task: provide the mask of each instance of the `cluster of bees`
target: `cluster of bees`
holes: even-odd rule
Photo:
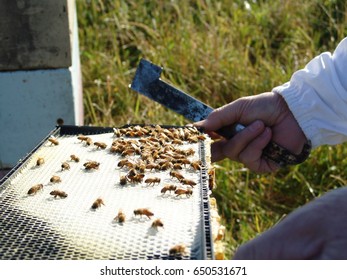
[[[195,151],[191,148],[185,149],[179,148],[186,143],[196,143],[207,138],[194,127],[176,128],[163,128],[158,125],[153,127],[147,127],[135,126],[130,130],[126,128],[120,129],[114,129],[114,133],[118,138],[111,145],[110,151],[119,155],[125,158],[118,162],[118,167],[128,171],[125,175],[120,176],[120,184],[123,186],[129,183],[135,184],[143,182],[149,186],[153,186],[156,184],[160,184],[161,180],[159,177],[151,177],[145,178],[145,173],[153,171],[157,172],[170,170],[169,174],[171,179],[177,179],[177,185],[170,184],[166,185],[161,189],[161,193],[164,194],[173,192],[177,197],[183,195],[190,197],[193,192],[193,187],[197,184],[192,180],[186,178],[181,174],[180,170],[189,170],[196,171],[205,168],[200,160],[193,161],[188,158],[194,155]],[[128,158],[133,155],[133,159]],[[123,138],[126,135],[127,139]]]
[[[153,176],[153,172],[163,172],[173,183],[163,185],[160,189],[160,193],[165,196],[173,194],[177,197],[185,196],[187,198],[192,196],[194,187],[197,183],[195,181],[185,177],[182,173],[186,171],[196,172],[206,168],[200,160],[191,160],[195,154],[194,148],[182,148],[183,145],[197,143],[206,139],[206,138],[196,127],[191,127],[165,128],[157,125],[155,126],[130,126],[126,128],[114,128],[114,134],[115,138],[109,147],[109,153],[116,154],[121,158],[116,166],[124,173],[119,176],[119,184],[122,186],[138,184],[145,184],[149,187],[159,186],[164,181],[163,176],[159,177]],[[94,142],[90,136],[82,135],[78,135],[77,139],[86,146],[95,146],[96,149],[106,150],[109,146],[103,142]],[[147,208],[140,208],[133,211],[134,216],[144,216],[151,219],[154,214]],[[80,162],[79,156],[74,155],[70,155],[70,160],[66,161],[61,164],[61,171],[70,170],[70,162]],[[98,170],[101,164],[95,161],[88,161],[83,164],[85,170]],[[177,245],[169,250],[169,255],[183,254],[185,251],[185,245]],[[121,223],[126,222],[126,214],[120,209],[114,220],[114,222]],[[55,198],[66,198],[68,195],[63,191],[55,189],[49,193]],[[105,205],[103,199],[99,197],[91,204],[91,209],[95,210]],[[28,195],[34,195],[43,189],[43,184],[39,184],[29,188]],[[157,229],[165,226],[161,219],[155,219],[152,223],[151,227]],[[61,182],[61,177],[54,175],[49,181],[54,184]],[[59,141],[52,137],[48,139],[51,145],[59,145]],[[39,167],[45,163],[44,158],[40,157],[35,164]],[[210,187],[212,182],[210,177]]]
[[[41,183],[33,186],[26,193],[30,196],[32,196],[43,190],[44,186],[45,185]],[[69,195],[66,192],[58,189],[54,189],[49,193],[55,198],[65,198]],[[53,175],[50,179],[50,183],[54,184],[62,182],[61,177],[56,175]],[[61,171],[68,170],[70,170],[70,165],[67,160],[61,164]],[[36,161],[36,167],[40,167],[41,166],[45,163],[45,159],[42,157],[38,157]],[[59,141],[56,139],[52,137],[51,137],[47,140],[53,145],[59,145]],[[70,160],[75,162],[79,162],[80,161],[78,157],[73,154],[70,156]]]

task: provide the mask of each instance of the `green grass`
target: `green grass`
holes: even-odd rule
[[[274,87],[287,81],[295,70],[302,68],[311,58],[323,51],[332,51],[340,39],[347,35],[347,5],[344,0],[284,1],[247,1],[220,1],[204,0],[189,1],[109,0],[87,1],[77,0],[80,47],[84,90],[85,124],[112,126],[120,126],[127,123],[151,123],[181,125],[188,123],[184,118],[135,93],[128,88],[140,58],[146,58],[164,67],[163,79],[214,107],[221,106],[239,97],[269,91]],[[217,164],[217,188],[213,193],[217,200],[223,222],[227,227],[228,259],[238,246],[275,224],[295,208],[331,189],[346,185],[347,173],[343,167],[347,164],[347,152],[345,144],[334,147],[322,147],[314,151],[308,161],[298,166],[283,169],[273,174],[258,175],[251,172],[240,164],[226,160]]]

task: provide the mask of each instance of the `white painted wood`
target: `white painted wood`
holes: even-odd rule
[[[74,19],[72,57],[72,66],[68,68],[36,70],[28,71],[14,71],[0,72],[0,168],[11,168],[22,158],[34,148],[50,131],[54,129],[59,118],[64,119],[64,124],[83,125],[83,104],[78,40],[77,19],[75,15]]]

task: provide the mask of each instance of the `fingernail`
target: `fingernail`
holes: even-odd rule
[[[249,128],[252,132],[255,132],[260,130],[261,129],[263,125],[261,121],[256,121],[250,125]]]

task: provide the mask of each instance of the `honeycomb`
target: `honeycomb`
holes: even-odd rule
[[[125,128],[117,128],[112,132],[87,134],[88,129],[84,129],[85,134],[82,138],[77,126],[73,135],[62,133],[58,127],[51,137],[47,137],[0,187],[1,220],[0,251],[0,259],[142,259],[213,259],[213,251],[209,207],[209,184],[208,171],[210,167],[209,137],[194,128],[181,127],[139,126],[130,126]],[[163,191],[164,186],[173,185],[185,191],[180,195],[172,191]],[[135,209],[148,209],[154,216],[135,215]],[[186,249],[174,255],[170,250],[177,245],[181,245]],[[172,171],[179,172],[187,181],[182,181],[171,175]],[[153,222],[159,218],[164,226],[153,227]],[[124,223],[117,219],[119,211],[125,215]],[[42,187],[28,194],[29,189],[42,183]],[[65,192],[67,196],[52,195],[54,191]],[[131,163],[126,165],[119,164],[125,160]],[[98,198],[100,203],[93,207],[94,203]],[[116,149],[118,143],[122,148]],[[74,154],[78,159],[70,157]]]

